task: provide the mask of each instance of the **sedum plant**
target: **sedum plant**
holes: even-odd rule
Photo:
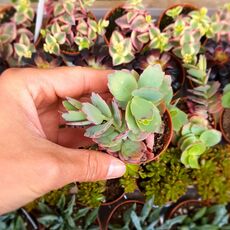
[[[71,230],[77,229],[82,230],[80,229],[85,230],[89,229],[94,226],[96,228],[93,229],[98,229],[100,228],[93,225],[97,217],[98,211],[98,207],[97,209],[83,208],[76,210],[75,198],[74,194],[70,200],[67,200],[67,197],[63,194],[58,201],[56,207],[57,208],[52,208],[43,202],[39,202],[38,206],[40,213],[40,217],[37,219],[39,223],[47,229]]]
[[[182,127],[179,139],[177,144],[180,149],[181,149],[182,153],[181,158],[181,162],[187,167],[195,168],[199,168],[199,160],[200,156],[206,152],[210,147],[214,146],[220,142],[221,140],[221,132],[220,132],[215,129],[210,128],[207,120],[204,118],[200,116],[193,116],[189,119],[189,123],[188,123]]]
[[[84,49],[88,49],[94,45],[98,35],[102,35],[105,33],[105,29],[108,25],[108,21],[100,19],[98,23],[85,9],[85,7],[91,5],[92,1],[80,1],[80,6],[78,5],[78,1],[63,0],[63,1],[55,3],[53,13],[53,19],[49,23],[46,29],[41,31],[42,36],[44,40],[44,49],[47,53],[59,55],[61,50],[73,52],[77,52]]]
[[[154,203],[157,205],[163,205],[169,202],[173,202],[177,201],[180,197],[186,193],[188,186],[192,184],[191,176],[192,170],[184,167],[184,166],[180,161],[181,152],[180,149],[171,147],[167,149],[167,150],[157,162],[151,162],[141,167],[139,171],[140,179],[138,179],[138,184],[140,189],[148,200],[154,196]]]
[[[139,174],[138,172],[140,167],[138,166],[140,165],[128,164],[126,166],[126,173],[121,177],[119,181],[120,181],[120,186],[124,188],[125,193],[133,193],[138,188],[137,183],[137,179],[139,178]]]
[[[226,230],[230,228],[230,226],[228,222],[229,220],[229,216],[226,205],[214,204],[216,205],[207,206],[199,208],[198,210],[193,212],[189,211],[188,212],[188,213],[183,215],[179,215],[173,218],[166,220],[166,222],[158,229],[160,230],[169,229],[173,229],[175,228],[179,230],[190,229],[209,229],[222,230],[226,229]]]
[[[201,156],[201,165],[199,170],[194,170],[192,176],[197,188],[199,195],[205,200],[209,201],[213,203],[221,203],[221,204],[229,202],[230,196],[230,177],[229,172],[230,154],[230,150],[229,145],[218,145],[211,148],[205,154]]]
[[[105,192],[106,188],[106,181],[99,181],[97,182],[87,182],[79,183],[77,186],[77,191],[76,198],[77,196],[77,201],[84,205],[88,207],[98,207],[105,201],[105,197],[103,193]]]
[[[108,76],[108,87],[113,97],[112,101],[108,105],[98,94],[93,93],[91,97],[91,103],[82,103],[69,97],[63,104],[67,111],[62,116],[69,126],[91,126],[86,129],[85,136],[92,138],[94,142],[98,144],[100,148],[106,150],[106,152],[115,156],[129,163],[142,163],[152,159],[158,153],[153,151],[154,147],[154,140],[155,134],[164,133],[165,125],[162,117],[165,111],[165,107],[171,103],[172,95],[171,78],[164,74],[159,64],[147,67],[140,76],[137,73],[124,71],[116,71]]]

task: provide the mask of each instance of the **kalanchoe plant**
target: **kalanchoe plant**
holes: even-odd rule
[[[99,229],[100,228],[93,225],[97,217],[98,211],[98,207],[97,209],[83,208],[76,210],[75,198],[74,194],[72,197],[68,202],[67,198],[69,197],[62,195],[57,204],[56,208],[52,207],[49,207],[48,205],[41,201],[38,205],[40,213],[40,217],[38,218],[38,222],[43,226],[48,229],[52,229],[69,230],[77,229],[81,230],[86,229],[86,230],[94,226],[95,228],[95,229]]]
[[[80,7],[77,3],[79,2],[75,1],[63,0],[61,3],[59,2],[56,3],[53,11],[54,17],[49,23],[46,29],[41,31],[42,36],[45,41],[44,46],[44,50],[49,53],[53,54],[60,55],[60,51],[78,52],[84,49],[88,49],[94,45],[98,35],[102,35],[105,33],[105,29],[108,25],[108,22],[102,19],[97,23],[93,16],[82,7],[89,5],[93,1],[80,1]]]
[[[181,162],[187,167],[195,168],[199,168],[199,160],[200,156],[206,152],[210,147],[214,146],[220,142],[221,140],[221,132],[218,131],[214,129],[210,128],[207,120],[201,116],[192,116],[187,124],[183,126],[180,135],[180,137],[177,143],[182,152],[181,158]]]
[[[226,85],[223,91],[222,102],[222,106],[225,108],[230,108],[230,84]]]
[[[167,150],[157,162],[151,162],[141,167],[139,171],[140,178],[138,180],[138,184],[140,189],[148,200],[154,196],[154,201],[156,205],[163,205],[169,202],[176,202],[179,198],[181,196],[185,194],[188,186],[192,184],[191,176],[192,172],[191,169],[187,169],[180,161],[181,152],[179,148],[168,148]]]
[[[155,134],[161,134],[165,132],[166,128],[165,124],[162,118],[165,111],[165,107],[171,103],[172,95],[171,78],[164,74],[159,64],[154,66],[148,66],[140,76],[126,71],[117,71],[109,75],[108,80],[108,86],[110,91],[114,97],[109,105],[97,94],[93,93],[91,97],[91,103],[80,103],[79,101],[69,98],[63,104],[67,111],[61,116],[67,121],[67,125],[75,126],[82,125],[91,125],[86,129],[85,136],[92,138],[94,142],[98,144],[100,148],[105,150],[109,153],[121,159],[130,163],[141,163],[153,159],[159,153],[153,151],[154,145]]]
[[[115,20],[115,24],[116,26],[110,38],[110,42],[109,46],[110,54],[113,59],[113,64],[114,66],[131,62],[135,58],[135,54],[140,53],[144,47],[150,40],[150,28],[154,27],[151,16],[145,11],[140,9],[135,11],[126,8],[125,13],[120,17]]]

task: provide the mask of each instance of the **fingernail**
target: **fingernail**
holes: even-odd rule
[[[120,177],[124,174],[126,170],[126,166],[125,165],[122,161],[115,159],[113,159],[110,165],[108,170],[107,179],[111,179],[115,178]]]

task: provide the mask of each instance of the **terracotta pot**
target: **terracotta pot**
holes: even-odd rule
[[[122,206],[126,204],[132,204],[136,203],[141,205],[145,205],[143,204],[145,203],[137,200],[129,200],[125,201],[116,206],[112,211],[108,217],[106,221],[105,228],[103,229],[107,230],[109,225],[109,223],[112,217],[117,210]]]
[[[219,123],[220,125],[220,129],[225,140],[229,143],[230,143],[230,136],[229,138],[225,130],[224,129],[223,125],[224,119],[224,113],[225,113],[227,109],[223,109],[221,113]],[[229,108],[228,110],[230,110]]]
[[[124,4],[121,4],[119,5],[106,13],[104,17],[104,20],[109,20],[109,21],[111,25],[111,20],[110,20],[114,14],[116,10],[117,11],[119,9],[123,9]],[[110,37],[112,36],[108,37],[106,36],[106,32],[103,36],[104,40],[108,46],[110,43]],[[124,8],[124,12],[126,11]],[[108,29],[110,26],[107,28]]]
[[[184,9],[188,9],[185,11],[188,11],[184,14],[187,14],[192,11],[195,10],[199,10],[199,8],[193,5],[189,4],[185,3],[187,4],[177,4],[173,5],[165,10],[160,16],[157,22],[157,26],[162,32],[163,30],[166,26],[162,28],[162,25],[161,24],[164,18],[165,15],[166,17],[166,12],[169,10],[178,6],[182,6]]]
[[[196,206],[200,207],[207,206],[208,204],[207,202],[196,200],[190,199],[192,200],[187,200],[183,201],[178,204],[170,211],[168,212],[170,213],[166,214],[166,219],[169,219],[173,218],[176,213],[179,209],[183,207]]]

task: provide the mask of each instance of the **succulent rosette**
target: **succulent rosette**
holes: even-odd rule
[[[90,126],[86,129],[85,136],[93,139],[101,149],[106,150],[106,152],[120,158],[124,161],[130,163],[143,163],[153,159],[160,152],[154,152],[155,139],[157,135],[161,134],[163,139],[165,131],[169,128],[170,124],[166,124],[163,118],[166,110],[166,106],[170,104],[173,94],[171,84],[171,78],[163,72],[160,65],[154,65],[146,68],[140,76],[137,73],[125,71],[116,71],[108,76],[108,86],[110,91],[113,96],[112,102],[108,104],[98,94],[93,93],[91,97],[91,103],[82,103],[74,99],[68,98],[63,104],[67,111],[62,116],[67,123],[66,124],[72,126]],[[169,140],[172,135],[169,135]]]

